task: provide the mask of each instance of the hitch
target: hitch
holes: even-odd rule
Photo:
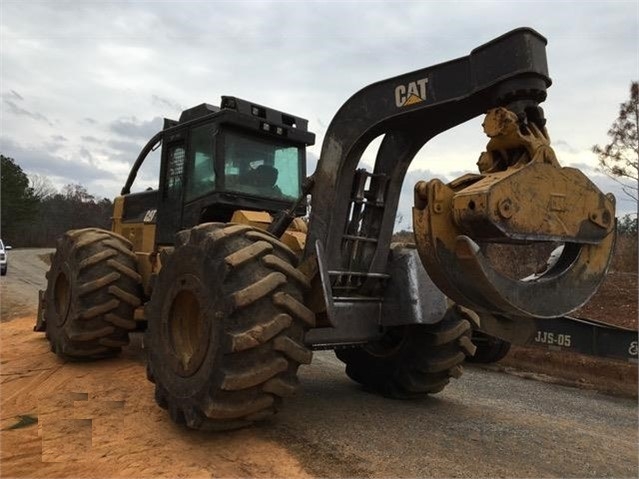
[[[565,315],[580,307],[594,294],[608,269],[615,241],[615,204],[613,195],[605,195],[578,169],[560,167],[545,129],[538,121],[528,121],[525,114],[518,115],[504,107],[488,111],[483,127],[490,140],[478,163],[480,174],[465,175],[448,184],[435,180],[418,182],[415,188],[415,203],[413,217],[416,244],[423,264],[436,285],[453,301],[474,310],[506,315],[551,318]],[[536,242],[562,242],[565,246],[556,263],[543,274],[535,278],[513,279],[497,271],[483,254],[480,244],[492,243],[527,244]]]

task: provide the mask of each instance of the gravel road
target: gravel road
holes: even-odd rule
[[[393,401],[365,393],[343,375],[340,363],[331,353],[322,353],[315,356],[313,365],[303,370],[301,377],[304,388],[303,398],[288,405],[279,417],[273,432],[283,434],[291,447],[305,453],[305,464],[318,476],[330,475],[326,468],[331,463],[333,476],[413,477],[637,477],[637,401],[611,397],[588,391],[532,381],[467,366],[464,376],[437,395],[423,401]]]
[[[29,331],[30,318],[11,320],[15,315],[5,308],[5,294],[13,294],[12,307],[34,308],[34,292],[43,286],[45,265],[36,258],[43,250],[13,250],[9,275],[2,278],[3,311],[2,412],[2,473],[8,476],[38,477],[190,476],[281,477],[638,477],[638,448],[637,400],[612,397],[600,393],[529,380],[492,371],[468,367],[464,376],[450,385],[444,392],[422,401],[389,400],[366,393],[344,375],[342,365],[331,352],[316,352],[312,366],[300,368],[301,394],[289,401],[273,421],[250,429],[219,435],[196,433],[172,426],[167,415],[152,403],[152,387],[144,378],[144,354],[136,337],[122,358],[108,362],[81,364],[62,363],[49,353],[44,339]],[[88,392],[91,398],[104,390],[125,400],[124,419],[113,424],[106,441],[101,442],[94,425],[94,448],[100,448],[94,460],[70,466],[42,461],[39,435],[31,428],[6,430],[18,415],[36,407],[30,396],[63,390]],[[126,444],[115,442],[114,437],[123,437]],[[19,297],[32,302],[20,306]]]
[[[45,271],[49,268],[41,258],[53,252],[55,249],[30,248],[28,249],[14,249],[8,252],[8,266],[7,275],[0,278],[0,320],[4,321],[27,314],[37,307],[38,291],[46,287]]]

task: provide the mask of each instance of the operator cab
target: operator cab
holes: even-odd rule
[[[314,144],[315,135],[307,130],[307,120],[234,97],[223,96],[220,108],[205,103],[185,110],[178,121],[165,119],[163,130],[150,141],[140,155],[122,191],[124,198],[123,225],[128,221],[138,221],[141,213],[156,207],[156,221],[155,244],[172,244],[175,232],[206,222],[228,222],[236,210],[266,211],[272,214],[287,208],[300,197],[302,182],[306,176],[305,146]],[[144,158],[160,140],[162,144],[161,165],[159,189],[142,193],[130,194],[128,190]],[[307,212],[303,204],[294,214],[301,216]]]
[[[189,168],[187,175],[185,199],[187,203],[212,193],[223,191],[249,197],[256,197],[270,200],[292,202],[299,196],[305,158],[304,147],[273,138],[265,138],[253,133],[231,128],[220,128],[215,124],[207,124],[192,129],[190,143],[191,151]],[[215,148],[216,141],[220,144],[220,148]]]

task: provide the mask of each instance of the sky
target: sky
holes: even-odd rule
[[[112,198],[118,194],[139,151],[162,126],[162,117],[177,118],[182,110],[205,102],[218,105],[221,95],[237,96],[309,119],[309,129],[316,133],[316,144],[307,150],[311,166],[319,155],[325,131],[337,109],[354,93],[370,83],[470,54],[470,50],[516,27],[529,26],[548,38],[547,55],[552,84],[544,105],[548,129],[561,165],[581,168],[602,190],[616,194],[618,214],[636,212],[636,204],[624,195],[616,183],[595,170],[598,161],[590,148],[608,143],[607,131],[617,116],[620,103],[628,99],[630,82],[639,79],[639,3],[635,1],[374,1],[228,1],[0,1],[0,154],[14,158],[27,174],[45,176],[58,188],[69,183],[82,183],[93,195]],[[475,163],[486,142],[479,117],[441,134],[425,145],[411,165],[400,202],[400,228],[409,228],[413,186],[416,181],[435,177],[450,180],[467,172],[476,172]],[[157,153],[142,169],[136,187],[157,186]],[[378,140],[367,149],[362,161],[372,165]]]

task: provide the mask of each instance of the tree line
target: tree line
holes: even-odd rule
[[[86,188],[79,184],[67,184],[59,192],[47,178],[37,175],[28,176],[14,159],[0,154],[1,171],[0,233],[4,242],[15,247],[52,247],[56,245],[56,240],[68,230],[89,227],[110,228],[113,203],[110,199],[98,198],[88,192]]]

